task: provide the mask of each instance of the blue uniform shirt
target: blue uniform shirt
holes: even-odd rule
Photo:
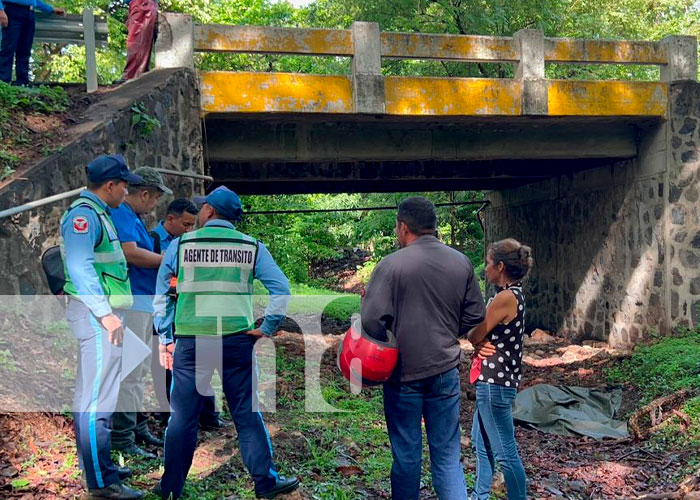
[[[159,224],[155,227],[153,231],[159,235],[160,239],[160,244],[161,254],[165,253],[165,252],[174,238],[168,231],[164,228],[163,221],[159,221]]]
[[[138,248],[153,251],[153,241],[141,219],[126,201],[119,208],[112,210],[112,218],[121,243],[135,242]],[[134,297],[133,310],[153,313],[152,304],[157,274],[157,268],[144,268],[128,264],[132,293]]]
[[[91,311],[97,318],[110,314],[112,310],[105,295],[94,267],[95,257],[94,249],[101,242],[102,230],[102,225],[96,211],[87,205],[72,208],[65,218],[61,227],[61,235],[63,240],[65,252],[65,263],[69,274],[79,294],[79,298]],[[92,200],[102,207],[110,215],[110,210],[104,201],[92,192],[85,190],[79,196]],[[74,229],[73,219],[80,216],[85,218],[88,222],[87,231]]]
[[[24,6],[28,6],[48,13],[52,13],[54,9],[52,6],[40,0],[12,0],[11,3],[20,5]],[[4,10],[4,3],[0,0],[0,10]]]
[[[268,336],[273,335],[284,318],[291,292],[288,279],[278,266],[264,244],[259,243],[255,267],[255,278],[261,281],[270,294],[270,302],[265,311],[265,317],[260,329]],[[175,306],[175,301],[167,295],[170,285],[170,278],[176,275],[178,242],[180,238],[174,238],[168,248],[158,271],[156,287],[156,296],[153,303],[154,313],[154,324],[162,344],[172,343]],[[205,226],[234,228],[233,224],[225,220],[215,219],[207,222]]]

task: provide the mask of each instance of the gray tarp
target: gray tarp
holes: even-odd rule
[[[627,423],[613,419],[616,412],[620,408],[622,391],[619,389],[608,392],[598,389],[567,386],[554,386],[546,384],[540,384],[528,388],[518,393],[513,408],[513,416],[516,422],[545,432],[568,436],[582,435],[591,437],[595,439],[628,437]]]

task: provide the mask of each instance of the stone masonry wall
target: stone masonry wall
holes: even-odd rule
[[[122,153],[131,167],[148,166],[203,174],[203,148],[200,118],[200,100],[197,76],[193,71],[184,69],[169,69],[153,71],[115,90],[88,110],[88,120],[80,125],[77,139],[57,153],[37,164],[21,175],[27,180],[17,179],[0,189],[0,210],[84,186],[86,182],[84,166],[98,154]],[[0,220],[0,295],[31,294],[49,293],[39,259],[44,250],[58,243],[60,234],[59,219],[73,199],[68,199]],[[132,104],[143,102],[149,115],[158,119],[162,125],[146,137],[132,127]],[[186,197],[202,191],[201,181],[183,177],[164,176],[165,182],[173,189],[175,197]],[[165,196],[158,207],[161,211],[174,198]]]
[[[489,193],[492,204],[485,212],[486,241],[490,242],[511,236],[532,247],[536,265],[526,283],[528,310],[526,321],[529,329],[540,327],[580,340],[586,339],[609,340],[610,344],[619,347],[629,347],[653,330],[667,331],[668,324],[664,301],[666,290],[664,234],[664,172],[646,172],[647,165],[637,160],[627,160],[503,192]]]
[[[670,146],[668,180],[669,186],[667,201],[668,220],[667,233],[669,260],[667,271],[671,284],[669,298],[670,317],[673,324],[679,326],[694,326],[700,324],[700,209],[698,202],[700,195],[700,156],[698,151],[700,128],[700,85],[695,82],[673,84],[669,89],[670,111],[670,119],[669,136]]]

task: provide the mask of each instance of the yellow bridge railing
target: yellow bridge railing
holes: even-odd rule
[[[165,14],[164,34],[159,35],[156,50],[157,67],[194,66],[194,52],[217,52],[352,57],[352,75],[321,75],[278,73],[224,72],[200,72],[202,84],[202,108],[205,113],[348,113],[415,116],[595,116],[666,117],[669,84],[686,80],[697,81],[697,43],[695,37],[671,36],[658,41],[624,41],[547,38],[539,30],[521,30],[512,37],[381,32],[377,23],[356,22],[346,30],[212,25],[194,24],[188,15]],[[382,58],[405,59],[431,59],[468,62],[509,63],[514,65],[514,79],[438,77],[398,77],[381,75]],[[544,77],[546,63],[658,65],[662,79],[657,82],[555,80]]]

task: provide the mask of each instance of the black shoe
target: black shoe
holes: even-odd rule
[[[199,428],[204,431],[211,431],[225,429],[231,427],[233,424],[233,422],[219,418],[215,420],[211,421],[203,421],[205,422],[200,421]]]
[[[133,475],[133,472],[131,468],[127,467],[117,467],[118,476],[120,481],[127,479]]]
[[[126,80],[124,78],[120,78],[118,79],[113,81],[112,84],[115,85],[120,85],[124,83],[125,83]]]
[[[140,433],[135,435],[135,442],[138,444],[144,444],[157,447],[163,447],[165,442],[161,439],[155,436],[149,431],[145,431],[144,433]]]
[[[279,494],[288,493],[296,489],[300,483],[296,477],[286,478],[283,476],[279,476],[275,485],[271,489],[260,492],[256,486],[255,493],[257,498],[271,499]]]
[[[156,455],[141,448],[135,444],[131,444],[131,445],[125,448],[114,448],[114,451],[118,451],[125,454],[143,458],[150,459],[156,459],[157,457]]]
[[[121,483],[116,483],[107,487],[99,489],[89,489],[88,494],[91,499],[107,499],[130,500],[136,500],[144,498],[145,494],[138,490],[133,489]]]
[[[133,475],[132,469],[128,467],[117,467],[118,477],[120,481],[127,479]],[[82,471],[81,480],[83,487],[87,489],[87,482],[85,477],[85,473],[86,472]]]

